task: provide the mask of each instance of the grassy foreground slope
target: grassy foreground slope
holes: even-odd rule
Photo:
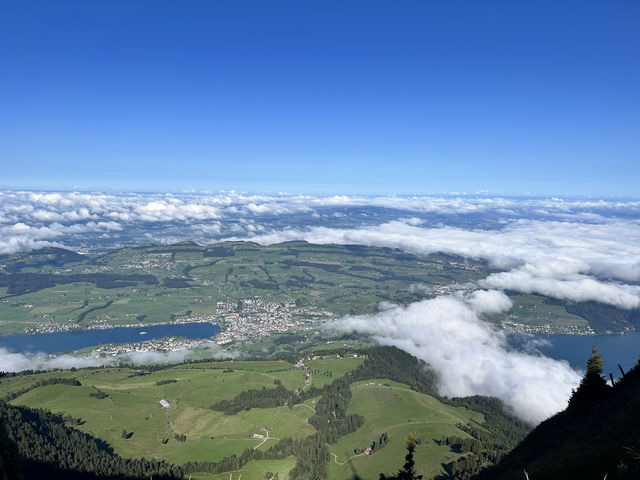
[[[229,470],[207,470],[207,465],[251,451],[266,452],[287,437],[302,440],[314,435],[317,411],[328,386],[338,378],[347,379],[349,395],[346,405],[346,415],[363,416],[363,424],[328,441],[327,479],[348,479],[356,473],[362,478],[376,478],[380,472],[392,473],[402,464],[406,437],[410,432],[420,441],[415,455],[418,469],[427,479],[445,472],[443,466],[465,455],[439,442],[444,437],[471,438],[461,427],[482,428],[485,416],[454,402],[444,402],[429,393],[430,376],[419,362],[409,355],[392,348],[371,349],[368,355],[337,357],[333,353],[323,357],[314,352],[308,360],[308,370],[298,370],[285,361],[216,361],[178,365],[146,371],[129,368],[104,368],[4,377],[0,383],[0,394],[13,405],[44,408],[64,415],[69,426],[105,441],[122,457],[165,460],[179,466],[189,462],[200,462],[202,469],[192,468],[187,472],[193,479],[236,478],[263,478],[269,472],[285,480],[300,459],[287,454],[279,458],[255,459]],[[278,382],[287,390],[299,389],[304,402],[269,408],[248,408],[231,415],[210,409],[210,405],[223,400],[231,401],[242,392],[272,390]],[[384,437],[384,444],[367,456],[365,449]],[[309,372],[313,381],[310,386],[303,386]],[[160,403],[164,398],[171,407],[165,410]],[[380,376],[373,375],[374,371],[387,372]]]
[[[460,456],[447,447],[438,445],[434,440],[438,440],[443,436],[469,436],[456,427],[457,424],[466,424],[472,421],[480,423],[484,421],[483,415],[469,410],[444,404],[432,396],[420,393],[410,389],[407,385],[384,379],[374,379],[354,383],[351,387],[353,394],[350,411],[364,415],[365,423],[360,429],[342,438],[334,445],[329,446],[334,460],[329,467],[329,478],[350,479],[355,473],[363,478],[375,478],[381,472],[394,472],[400,468],[404,460],[407,435],[411,433],[421,442],[416,451],[416,463],[418,471],[428,478],[443,472],[441,464],[455,460]],[[367,447],[384,433],[388,434],[389,442],[381,449],[370,455],[356,454],[353,450]]]
[[[34,389],[13,400],[13,404],[44,408],[83,419],[78,428],[110,443],[119,454],[128,457],[162,458],[172,463],[182,463],[188,460],[217,460],[260,444],[261,440],[250,438],[251,433],[261,434],[260,426],[270,426],[270,435],[276,438],[287,436],[298,438],[311,434],[315,430],[305,422],[312,412],[303,408],[289,409],[284,407],[244,411],[232,416],[210,410],[209,406],[219,400],[228,400],[246,389],[272,388],[277,377],[286,385],[294,385],[291,374],[297,374],[299,387],[303,382],[303,374],[284,362],[249,362],[257,364],[246,366],[247,362],[240,362],[239,369],[225,372],[234,362],[222,362],[215,368],[174,367],[140,376],[130,369],[78,370],[75,377],[83,383],[81,387],[65,385],[48,385]],[[166,398],[172,406],[166,410],[158,402]],[[98,391],[108,396],[101,399],[89,395]],[[176,435],[186,435],[186,441],[176,441]],[[123,439],[123,429],[132,436]],[[156,384],[174,379],[176,383]],[[270,373],[271,370],[285,370]],[[167,444],[160,443],[166,438]]]

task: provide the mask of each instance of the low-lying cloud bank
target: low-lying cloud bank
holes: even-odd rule
[[[167,194],[0,191],[0,254],[8,254],[48,246],[97,251],[147,243],[174,243],[185,239],[208,244],[225,239],[247,239],[266,244],[292,240],[305,240],[315,243],[347,243],[393,247],[423,255],[440,252],[487,260],[498,272],[480,282],[480,287],[542,294],[572,301],[593,300],[627,309],[640,308],[640,202],[634,201],[456,195],[444,196],[363,196],[252,195],[235,192]]]
[[[121,364],[148,365],[150,364],[157,365],[180,363],[192,357],[194,352],[192,348],[166,352],[136,352],[121,354],[114,357],[103,357],[96,355],[49,355],[45,353],[16,353],[0,347],[0,371],[11,372],[18,372],[26,370],[48,370],[78,368],[108,366],[115,366]],[[201,345],[198,349],[201,355],[203,350],[207,352],[207,357],[214,359],[234,357],[215,343]]]
[[[252,195],[233,191],[212,193],[143,193],[52,192],[17,191],[0,191],[0,254],[8,254],[51,245],[65,245],[72,249],[82,248],[101,250],[138,244],[142,241],[191,240],[210,243],[225,235],[249,235],[287,225],[294,226],[301,220],[313,218],[313,225],[357,227],[413,215],[437,223],[471,225],[468,220],[473,218],[474,223],[494,226],[524,218],[531,219],[596,223],[615,218],[639,218],[640,202],[636,201],[469,195],[373,196],[368,197],[343,195],[317,196],[285,194],[267,195]]]
[[[578,385],[581,375],[570,368],[567,362],[554,360],[543,356],[513,351],[508,348],[505,334],[482,319],[483,315],[493,314],[508,310],[511,306],[511,301],[504,293],[493,290],[478,290],[469,295],[460,294],[440,297],[412,304],[406,307],[390,305],[382,312],[370,315],[348,316],[330,323],[327,327],[340,332],[355,332],[368,335],[379,344],[396,346],[427,362],[437,373],[439,394],[449,396],[485,395],[498,397],[511,407],[518,416],[530,422],[537,423],[565,408],[572,389]]]
[[[411,219],[403,221],[391,221],[379,225],[348,229],[317,227],[303,230],[293,228],[247,237],[253,241],[263,244],[270,244],[294,240],[302,240],[322,244],[356,244],[397,248],[409,252],[422,255],[440,252],[485,260],[494,268],[507,271],[493,274],[480,283],[483,288],[506,289],[529,293],[537,293],[571,301],[593,300],[626,309],[640,308],[640,285],[625,282],[640,283],[640,225],[636,222],[615,220],[594,224],[555,221],[517,220],[497,230],[465,229],[451,226],[425,227]]]
[[[159,222],[219,219],[217,218],[269,215],[284,215],[326,208],[343,208],[374,207],[420,213],[429,213],[446,215],[479,213],[492,211],[517,216],[528,214],[557,216],[578,215],[591,220],[622,212],[640,213],[640,201],[578,199],[574,198],[517,197],[478,195],[353,196],[348,195],[318,196],[288,194],[266,195],[245,194],[233,191],[192,193],[127,193],[113,194],[97,192],[49,192],[0,190],[0,223],[33,222],[55,222],[64,223],[84,221],[102,221],[133,222],[138,221]]]

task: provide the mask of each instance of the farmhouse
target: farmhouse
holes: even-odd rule
[[[169,402],[165,399],[161,399],[159,403],[160,403],[163,408],[168,409],[170,406]]]

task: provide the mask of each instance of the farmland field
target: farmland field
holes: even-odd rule
[[[443,255],[433,255],[423,258],[386,248],[331,245],[314,245],[303,242],[290,242],[265,247],[245,242],[228,242],[211,247],[203,247],[190,243],[162,246],[127,248],[99,256],[83,256],[53,248],[5,257],[0,260],[0,333],[20,332],[39,324],[55,324],[86,328],[97,325],[138,325],[204,318],[213,320],[219,309],[218,302],[230,304],[233,310],[242,308],[242,300],[254,298],[288,305],[298,318],[312,319],[330,315],[373,312],[381,301],[404,303],[419,300],[438,287],[475,280],[485,275],[486,268],[482,263]]]
[[[54,331],[112,326],[141,326],[158,323],[208,321],[224,326],[231,314],[259,316],[263,313],[289,317],[291,325],[315,322],[348,314],[371,313],[377,311],[381,302],[407,304],[460,290],[487,276],[491,271],[484,262],[442,254],[434,254],[422,257],[387,248],[341,245],[317,245],[299,241],[263,246],[247,242],[226,242],[207,247],[188,242],[165,246],[154,245],[126,248],[95,256],[80,255],[65,250],[50,248],[0,258],[0,334]],[[545,296],[511,293],[513,309],[491,320],[531,329],[530,333],[592,333],[591,322],[578,315],[583,311],[594,320],[598,330],[616,331],[628,325],[623,318],[618,326],[606,321],[609,311],[603,313],[588,306],[569,309],[563,302],[551,301]],[[252,304],[257,298],[260,308]]]

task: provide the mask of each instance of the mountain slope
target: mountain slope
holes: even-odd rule
[[[640,363],[627,373],[614,387],[608,386],[598,373],[588,372],[572,398],[567,409],[542,423],[527,436],[523,442],[519,445],[496,466],[487,469],[475,476],[475,480],[496,480],[525,479],[525,469],[531,480],[604,479],[606,474],[607,480],[627,480],[640,478]]]

